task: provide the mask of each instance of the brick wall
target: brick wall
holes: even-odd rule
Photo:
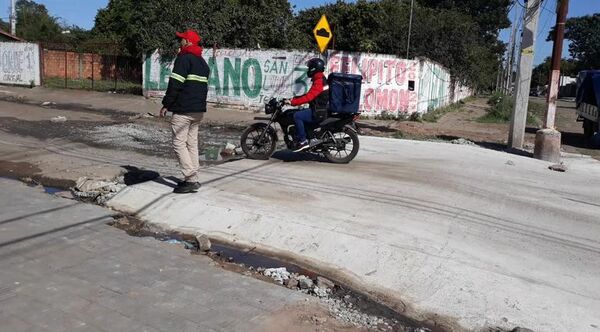
[[[48,78],[53,77],[65,78],[65,66],[68,79],[84,79],[105,80],[113,80],[116,74],[119,80],[136,81],[141,82],[141,72],[142,66],[141,62],[133,58],[125,57],[106,56],[95,54],[43,49],[43,75]]]

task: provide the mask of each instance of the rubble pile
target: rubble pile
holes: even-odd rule
[[[86,177],[80,177],[77,181],[75,186],[71,190],[72,194],[77,198],[83,200],[95,202],[96,204],[103,205],[127,185],[115,181],[108,181],[91,179]]]

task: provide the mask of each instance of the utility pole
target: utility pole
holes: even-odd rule
[[[16,35],[16,0],[11,0],[11,13],[9,18],[10,22],[10,32],[12,35]]]
[[[526,11],[524,17],[524,24],[522,41],[521,46],[521,55],[518,70],[514,110],[511,115],[511,120],[508,141],[509,147],[515,149],[522,149],[524,140],[530,88],[536,36],[537,34],[537,26],[541,8],[542,0],[530,0],[526,2]]]
[[[548,107],[545,115],[544,128],[549,128],[553,129],[555,124],[555,119],[556,107],[558,96],[560,74],[560,70],[566,20],[569,2],[568,0],[558,0],[559,2],[557,10],[557,20],[556,24],[553,48],[552,63],[551,61],[552,70],[549,78],[550,82],[548,101]]]
[[[512,84],[513,69],[514,61],[514,56],[516,40],[516,32],[519,25],[518,21],[518,9],[515,9],[515,18],[513,21],[513,25],[509,45],[509,49],[507,57],[507,63],[503,87],[506,94],[510,91],[510,88]]]
[[[406,59],[409,59],[410,44],[412,25],[413,14],[414,4],[414,0],[411,0],[411,4],[410,15],[409,24],[408,35],[407,46]]]
[[[497,75],[497,79],[495,89],[496,93],[498,91],[500,91],[500,87],[502,80],[503,70],[502,59],[499,59],[498,71]]]
[[[565,27],[567,17],[569,0],[557,0],[557,16],[554,39],[552,59],[551,64],[552,68],[549,80],[549,86],[548,105],[545,113],[544,128],[536,133],[536,138],[534,154],[534,158],[556,162],[560,161],[560,156],[561,134],[555,128],[555,119],[560,80],[560,70],[564,37]]]

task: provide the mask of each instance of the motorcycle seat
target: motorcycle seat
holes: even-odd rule
[[[342,119],[335,117],[330,117],[319,123],[319,126],[322,127],[336,122]]]

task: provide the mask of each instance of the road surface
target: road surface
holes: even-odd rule
[[[564,160],[569,169],[566,173],[552,172],[547,162],[466,145],[361,137],[361,149],[356,160],[348,165],[334,165],[283,153],[268,161],[240,161],[202,170],[203,188],[196,194],[180,196],[171,194],[172,188],[163,182],[149,182],[126,188],[109,203],[113,208],[138,214],[141,218],[164,227],[192,233],[203,233],[235,244],[255,247],[314,267],[343,282],[366,291],[415,317],[428,319],[459,329],[478,330],[489,327],[513,328],[519,326],[539,331],[598,331],[600,296],[600,163],[588,157],[569,155]]]
[[[337,322],[329,316],[327,310],[300,293],[222,269],[205,256],[192,255],[180,245],[169,244],[150,238],[132,237],[106,223],[113,220],[114,211],[52,196],[13,180],[0,179],[0,290],[0,330],[9,332],[32,331],[256,331],[363,331]]]

